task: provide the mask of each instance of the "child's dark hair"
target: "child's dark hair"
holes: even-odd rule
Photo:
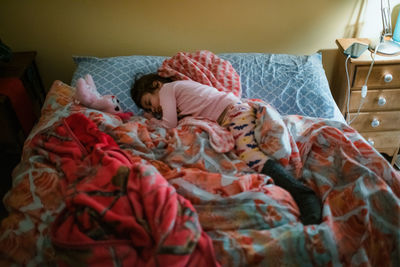
[[[156,73],[152,73],[150,74],[144,75],[135,81],[133,86],[131,89],[130,93],[133,100],[138,107],[143,108],[141,105],[141,100],[142,96],[146,93],[152,93],[158,88],[154,86],[154,81],[159,81],[163,83],[168,83],[174,81],[170,78],[168,78],[162,77]]]

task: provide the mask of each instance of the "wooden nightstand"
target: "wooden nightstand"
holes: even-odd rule
[[[1,173],[0,177],[2,178],[0,181],[0,197],[2,198],[6,192],[10,189],[11,185],[11,173],[13,169],[20,160],[22,147],[24,142],[24,134],[21,126],[15,113],[10,100],[7,95],[0,95],[0,123],[4,127],[0,132],[0,169]],[[0,204],[0,216],[5,213],[5,208]]]
[[[0,169],[2,178],[11,177],[11,172],[15,165],[19,162],[24,141],[31,130],[36,121],[40,116],[41,110],[46,94],[35,62],[36,52],[15,52],[10,62],[0,62],[0,121],[3,128],[0,132]],[[0,183],[2,189],[0,193],[3,194],[6,187],[5,183],[11,182],[11,180],[3,179]]]
[[[392,157],[392,165],[394,164],[400,145],[400,56],[384,56],[376,55],[374,64],[367,83],[368,91],[363,104],[358,115],[351,124],[366,140],[380,152]],[[350,84],[350,92],[348,90],[345,66],[346,56],[342,52],[354,42],[358,42],[369,44],[371,40],[360,38],[358,39],[340,39],[336,40],[339,50],[339,58],[336,70],[335,81],[332,89],[332,93],[337,104],[345,117],[352,119],[356,116],[361,100],[361,89],[365,82],[372,59],[372,53],[368,50],[362,54],[359,58],[352,58],[348,60],[348,68]],[[347,99],[350,93],[349,109],[349,113],[347,113]]]
[[[25,52],[15,52],[10,62],[0,62],[0,78],[4,78],[15,77],[21,80],[26,90],[26,92],[30,98],[32,102],[35,116],[38,118],[40,117],[41,109],[45,99],[46,93],[37,67],[35,59],[37,53],[34,51],[29,51]]]

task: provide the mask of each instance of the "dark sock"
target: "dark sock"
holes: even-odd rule
[[[320,199],[316,195],[314,191],[293,177],[290,172],[277,162],[273,160],[269,159],[264,165],[261,173],[265,174],[271,177],[274,181],[276,185],[281,187],[288,191],[292,196],[297,204],[300,210],[301,215],[300,218],[304,225],[313,224],[319,224],[321,220],[322,207]]]

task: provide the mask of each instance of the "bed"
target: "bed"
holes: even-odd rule
[[[151,56],[131,56],[104,58],[76,56],[74,60],[77,66],[70,84],[55,80],[47,96],[40,119],[25,142],[21,161],[14,170],[12,187],[2,201],[10,213],[1,223],[0,242],[1,266],[21,265],[34,266],[58,265],[63,266],[350,266],[400,266],[400,174],[360,135],[346,124],[331,95],[319,53],[304,55],[245,53],[216,54],[221,60],[230,64],[240,77],[241,94],[257,110],[258,139],[264,150],[281,162],[296,177],[314,190],[323,202],[323,219],[321,224],[304,226],[299,219],[299,211],[294,201],[286,191],[274,185],[270,177],[253,172],[233,153],[231,146],[224,146],[229,135],[221,129],[200,121],[185,121],[172,130],[149,126],[129,96],[129,90],[137,76],[157,71],[169,57]],[[133,112],[134,116],[126,119],[76,104],[73,100],[75,80],[88,73],[92,74],[100,94],[116,94],[124,110]]]

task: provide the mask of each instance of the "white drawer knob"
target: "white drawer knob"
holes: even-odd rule
[[[388,83],[392,81],[393,79],[393,78],[392,74],[388,73],[390,74],[385,74],[384,79],[385,82]]]
[[[375,118],[375,119],[372,120],[371,125],[374,129],[375,128],[379,126],[380,125],[380,121],[379,120]]]
[[[378,105],[381,106],[382,106],[386,104],[386,100],[385,97],[381,96],[380,96],[378,100]]]
[[[367,142],[372,146],[374,146],[374,140],[372,138],[368,138]]]

